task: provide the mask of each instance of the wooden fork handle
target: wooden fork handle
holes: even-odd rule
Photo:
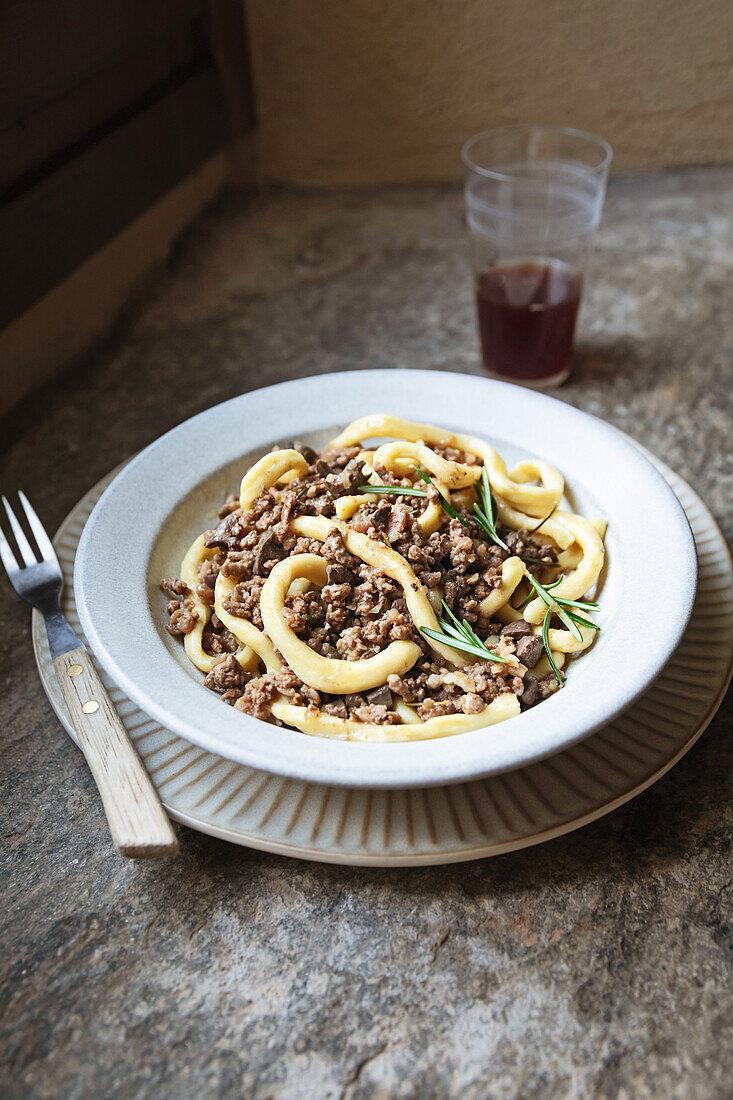
[[[82,749],[98,787],[114,843],[122,856],[135,859],[172,856],[178,853],[178,841],[156,791],[135,748],[114,708],[94,666],[89,652],[83,646],[57,657],[54,662],[55,671]]]

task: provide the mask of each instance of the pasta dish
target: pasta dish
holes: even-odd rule
[[[510,471],[497,451],[479,438],[376,413],[350,423],[321,453],[298,442],[265,455],[244,474],[238,495],[227,498],[216,526],[197,537],[183,558],[179,578],[165,578],[160,587],[168,594],[169,633],[182,638],[188,660],[205,675],[204,684],[245,714],[314,735],[353,741],[407,741],[442,737],[493,725],[545,700],[563,687],[569,658],[589,649],[599,629],[592,591],[603,568],[605,523],[563,509],[564,479],[557,469],[541,460],[527,459]]]

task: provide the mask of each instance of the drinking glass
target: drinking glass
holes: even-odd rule
[[[488,130],[469,139],[461,151],[466,170],[465,192],[468,229],[471,241],[479,335],[484,368],[491,376],[541,389],[558,385],[569,375],[576,320],[593,237],[600,220],[612,150],[606,141],[592,134],[564,127],[521,125]]]

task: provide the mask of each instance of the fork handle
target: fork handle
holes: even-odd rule
[[[55,658],[54,665],[57,677],[82,749],[99,790],[113,840],[121,855],[128,858],[153,858],[177,855],[178,842],[169,820],[144,766],[103,685],[86,648],[82,646]]]

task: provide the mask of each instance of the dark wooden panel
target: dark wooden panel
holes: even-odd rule
[[[16,189],[24,183],[21,177],[42,166],[45,161],[83,139],[91,132],[170,77],[203,56],[205,45],[201,37],[189,26],[183,26],[169,35],[125,57],[15,124],[0,130],[0,192],[15,182]]]
[[[252,85],[246,20],[243,0],[209,0],[207,10],[207,23],[212,51],[218,67],[226,101],[230,130],[233,137],[241,137],[253,129],[255,119],[254,94]]]
[[[204,10],[203,0],[3,0],[0,4],[0,127],[12,125],[128,55],[167,36],[176,28],[187,24]]]
[[[210,62],[162,97],[80,153],[28,191],[0,209],[0,240],[3,253],[4,284],[0,304],[0,326],[8,323],[64,277],[129,222],[222,145],[225,139],[226,123],[217,71]]]

